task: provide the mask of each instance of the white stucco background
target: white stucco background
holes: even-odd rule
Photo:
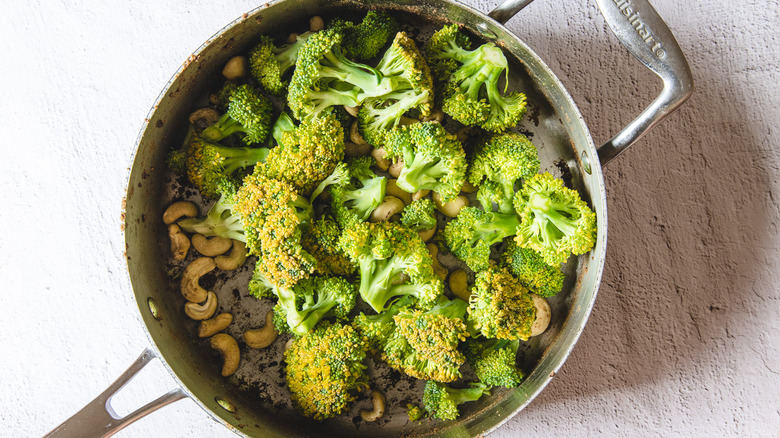
[[[654,1],[655,6],[674,32],[693,69],[697,92],[681,109],[605,169],[609,214],[609,242],[602,286],[590,320],[572,355],[545,391],[531,405],[493,434],[499,436],[777,437],[780,430],[780,250],[779,221],[780,39],[777,35],[780,9],[775,0]],[[0,437],[40,436],[80,409],[125,370],[147,344],[126,279],[120,216],[127,168],[142,121],[163,85],[195,48],[224,25],[258,4],[244,0],[202,1],[53,1],[6,2],[0,15],[0,126],[2,153],[0,164],[0,275],[2,311],[0,318]],[[641,111],[660,91],[659,81],[622,49],[608,30],[593,1],[536,1],[507,25],[548,61],[577,102],[597,144],[604,141]],[[146,417],[119,434],[128,437],[235,436],[187,399]],[[173,379],[156,363],[117,402],[131,407],[173,387]],[[486,12],[494,1],[471,1]]]

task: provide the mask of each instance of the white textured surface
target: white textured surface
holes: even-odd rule
[[[653,1],[673,31],[693,68],[697,92],[683,108],[605,169],[610,218],[608,250],[603,282],[590,322],[571,356],[551,384],[530,406],[497,431],[493,436],[661,436],[666,437],[777,436],[780,426],[780,272],[779,204],[780,40],[777,35],[780,10],[777,1]],[[3,207],[0,214],[0,275],[3,281],[0,368],[0,436],[40,436],[85,405],[124,370],[147,343],[126,278],[119,216],[127,166],[141,122],[163,85],[189,54],[218,29],[257,4],[243,0],[95,2],[91,1],[9,2],[0,16],[0,109],[3,155],[0,167]],[[549,62],[576,100],[598,144],[639,113],[661,88],[657,80],[627,54],[610,34],[594,3],[538,0],[507,25]],[[119,436],[233,436],[190,401],[181,401],[149,416],[121,432]],[[173,380],[156,364],[124,397],[128,406],[170,389]],[[495,2],[471,1],[478,9],[489,10]]]

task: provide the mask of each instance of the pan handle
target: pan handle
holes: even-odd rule
[[[102,393],[73,416],[48,433],[45,437],[67,438],[88,437],[107,437],[113,435],[131,423],[160,408],[187,396],[180,387],[172,390],[124,417],[119,416],[111,406],[111,398],[131,381],[142,368],[157,356],[155,352],[147,347],[134,363],[113,383]]]
[[[690,68],[676,40],[666,24],[647,0],[596,0],[601,12],[610,28],[624,47],[636,58],[663,80],[663,89],[658,97],[634,120],[597,150],[602,166],[624,151],[688,99],[693,91],[693,80]],[[489,16],[503,24],[533,0],[507,0],[490,12]]]

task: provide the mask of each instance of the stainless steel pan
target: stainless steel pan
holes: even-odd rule
[[[472,436],[491,432],[522,409],[549,383],[577,341],[592,308],[600,282],[606,248],[607,212],[602,166],[623,151],[688,98],[692,91],[692,78],[687,62],[669,29],[646,0],[596,0],[609,25],[626,48],[664,81],[662,94],[630,124],[599,148],[595,147],[579,111],[564,87],[541,59],[502,24],[531,1],[508,0],[487,15],[449,0],[379,0],[370,2],[370,7],[392,9],[405,22],[420,30],[419,37],[449,22],[459,23],[480,38],[502,45],[510,59],[514,87],[525,92],[532,107],[521,126],[539,149],[543,168],[564,177],[589,201],[598,217],[598,241],[590,253],[570,260],[564,267],[568,277],[563,292],[551,300],[553,319],[548,332],[528,342],[519,358],[529,376],[517,390],[495,390],[492,396],[464,406],[458,421],[409,424],[405,417],[405,402],[421,391],[421,382],[378,370],[376,385],[388,394],[388,413],[380,422],[355,425],[350,415],[318,424],[296,415],[285,399],[284,379],[280,373],[281,348],[243,352],[242,364],[237,374],[228,380],[220,376],[218,360],[202,341],[196,341],[194,323],[186,318],[182,310],[183,300],[170,276],[181,267],[169,264],[166,234],[160,215],[171,198],[195,195],[181,188],[165,169],[164,159],[169,148],[181,141],[189,112],[198,106],[215,83],[226,60],[248,48],[261,35],[301,30],[295,23],[306,23],[310,16],[342,14],[367,6],[353,1],[283,0],[257,8],[226,27],[201,46],[171,79],[150,112],[141,133],[128,182],[125,210],[126,257],[131,284],[152,346],[104,393],[52,432],[52,436],[108,436],[161,406],[189,396],[219,422],[244,436],[286,436],[350,435],[367,436]],[[158,356],[180,386],[123,418],[111,409],[110,398],[148,362]],[[246,270],[236,278],[218,277],[214,279],[222,310],[235,313],[234,334],[261,322],[264,304],[241,295],[248,274]]]

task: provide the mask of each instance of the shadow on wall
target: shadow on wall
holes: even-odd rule
[[[763,317],[769,322],[778,311],[762,302],[776,293],[767,276],[777,262],[771,238],[777,234],[778,207],[772,189],[769,135],[769,122],[759,114],[748,114],[746,102],[758,99],[751,85],[719,63],[728,57],[729,32],[720,33],[721,44],[686,46],[685,41],[706,39],[677,34],[692,67],[697,91],[681,109],[605,168],[609,214],[609,239],[605,269],[600,293],[587,328],[566,365],[546,390],[519,416],[533,424],[548,404],[576,407],[585,398],[595,410],[607,393],[643,394],[636,406],[606,407],[611,410],[640,410],[642,416],[665,418],[670,405],[690,410],[708,409],[688,403],[706,384],[710,399],[728,399],[734,390],[729,383],[739,372],[739,353],[758,352],[771,372],[779,373],[765,332],[753,323]],[[660,81],[626,53],[606,29],[595,7],[591,5],[592,28],[520,29],[517,34],[547,60],[573,95],[592,131],[596,145],[603,142],[644,109],[660,91]],[[582,34],[593,37],[583,52]],[[753,389],[764,391],[759,380]],[[522,18],[524,25],[534,20]]]

